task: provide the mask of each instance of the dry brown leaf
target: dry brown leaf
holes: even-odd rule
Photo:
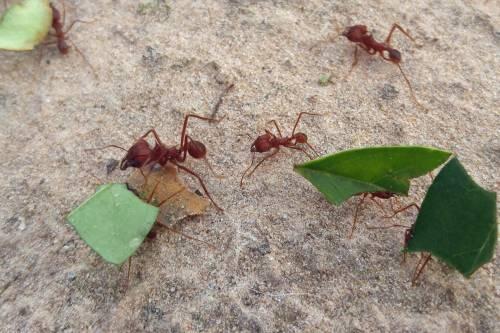
[[[202,214],[210,204],[210,201],[201,196],[194,193],[187,189],[183,182],[177,176],[177,169],[170,164],[157,170],[154,170],[147,174],[147,184],[144,184],[145,179],[139,170],[135,170],[129,177],[127,182],[130,188],[134,189],[142,199],[147,200],[151,199],[152,204],[157,205],[165,201],[160,208],[160,212],[157,219],[161,224],[170,225],[186,217]]]

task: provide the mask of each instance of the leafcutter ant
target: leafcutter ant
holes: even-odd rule
[[[220,122],[223,118],[217,120],[192,114],[189,114],[185,116],[181,134],[180,145],[167,147],[160,139],[155,129],[151,129],[139,138],[128,150],[116,145],[109,145],[103,148],[113,147],[121,149],[127,152],[125,156],[120,163],[120,169],[125,170],[130,167],[139,169],[147,182],[147,177],[143,172],[143,167],[153,167],[156,163],[163,167],[168,163],[175,165],[179,169],[184,171],[195,177],[199,182],[207,196],[212,202],[217,209],[222,210],[213,200],[202,179],[198,174],[185,166],[181,165],[186,159],[188,155],[196,159],[203,159],[206,163],[210,170],[214,173],[211,166],[206,158],[207,150],[203,143],[192,139],[186,132],[189,118],[195,118],[211,122]],[[155,140],[155,144],[152,148],[146,139],[149,134],[153,134]]]
[[[315,149],[308,143],[307,135],[301,132],[295,132],[302,115],[311,115],[316,116],[317,114],[306,112],[300,112],[298,116],[290,136],[286,137],[283,136],[277,122],[275,120],[271,120],[275,127],[279,135],[277,136],[266,129],[264,134],[257,137],[251,146],[250,150],[252,154],[252,158],[250,166],[246,169],[241,178],[240,183],[240,187],[243,187],[243,180],[245,176],[250,177],[263,162],[275,155],[280,151],[280,147],[283,147],[303,152],[311,161],[313,158],[310,153],[308,153],[302,145],[308,146],[316,156],[319,156]],[[255,153],[263,153],[266,152],[272,152],[266,156],[255,166],[251,172],[247,173],[253,166],[255,159]]]

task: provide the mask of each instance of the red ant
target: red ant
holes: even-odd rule
[[[423,109],[426,110],[417,99],[414,93],[413,89],[409,80],[402,69],[400,63],[402,60],[401,52],[395,49],[391,45],[391,40],[393,32],[397,29],[412,41],[416,41],[398,24],[394,23],[392,26],[390,31],[384,42],[377,42],[368,31],[366,25],[356,25],[348,27],[340,35],[345,37],[350,41],[356,43],[354,54],[354,59],[351,68],[345,78],[349,76],[358,62],[358,47],[366,51],[370,55],[374,55],[378,53],[383,59],[397,65],[405,81],[409,88],[412,98],[417,105]],[[336,36],[327,40],[332,41],[339,36]],[[329,82],[331,79],[330,75]],[[311,50],[314,46],[310,48]]]
[[[407,249],[409,241],[413,238],[414,224],[410,227],[404,225],[398,224],[394,224],[387,226],[369,227],[366,228],[370,229],[385,229],[397,227],[405,228],[403,247],[403,258],[402,263],[406,262]],[[416,282],[422,273],[425,267],[431,259],[431,254],[426,255],[422,254],[419,261],[416,266],[413,274],[412,281],[411,280],[413,287],[416,283]],[[413,204],[414,206],[418,208],[417,204]],[[395,216],[399,211],[392,215]]]
[[[255,158],[255,152],[261,153],[270,151],[274,148],[274,151],[262,159],[248,175],[249,178],[263,162],[275,155],[279,152],[281,146],[291,149],[302,151],[305,154],[312,160],[313,158],[303,147],[297,146],[300,144],[305,144],[313,151],[316,156],[319,156],[315,149],[307,142],[308,139],[306,134],[300,132],[294,133],[303,114],[316,116],[317,114],[306,112],[300,112],[293,128],[291,136],[287,137],[283,137],[280,128],[275,120],[271,120],[277,130],[279,137],[278,137],[266,129],[265,134],[258,136],[251,146],[252,160],[250,165],[243,174],[240,181],[240,187],[243,187],[243,180],[248,171],[250,170],[253,165]]]
[[[368,192],[360,193],[362,196],[355,209],[354,219],[349,237],[352,238],[354,232],[356,227],[358,215],[360,210],[361,205],[362,205],[367,197],[369,199],[385,212],[385,210],[381,204],[374,198],[378,198],[386,200],[390,200],[391,208],[393,212],[393,215],[383,217],[387,218],[391,218],[404,211],[414,206],[418,211],[420,208],[417,204],[413,203],[404,207],[397,209],[394,208],[393,203],[390,199],[396,196],[396,193],[388,191],[376,191],[374,192]]]
[[[395,23],[392,26],[390,31],[384,42],[377,42],[368,31],[366,25],[355,25],[347,28],[342,34],[344,36],[350,41],[356,43],[354,54],[354,59],[350,70],[348,74],[349,75],[357,64],[358,62],[358,47],[366,51],[370,55],[374,55],[378,53],[383,59],[397,65],[410,90],[411,95],[416,104],[425,110],[425,109],[417,99],[409,80],[402,69],[400,63],[402,59],[401,52],[395,49],[391,46],[391,39],[393,32],[397,29],[400,31],[413,42],[416,41],[399,25]]]
[[[152,167],[155,163],[164,166],[169,162],[186,172],[197,178],[204,191],[216,208],[222,211],[223,209],[218,206],[212,198],[201,177],[196,173],[190,169],[179,164],[186,160],[188,154],[195,159],[204,159],[211,171],[213,170],[206,158],[207,150],[204,144],[198,141],[193,140],[190,136],[186,134],[188,119],[192,117],[211,122],[218,122],[223,119],[208,118],[192,114],[185,116],[181,135],[181,139],[179,147],[175,146],[167,147],[160,139],[155,129],[151,129],[143,135],[127,150],[121,147],[114,145],[109,145],[103,148],[112,147],[118,148],[128,152],[126,156],[121,160],[120,169],[125,170],[129,167],[138,168],[141,172],[147,182],[147,177],[142,172],[142,168],[146,166]],[[155,139],[155,144],[152,148],[145,138],[152,132]]]
[[[95,76],[95,71],[92,65],[88,61],[84,55],[81,51],[72,41],[68,39],[67,35],[73,27],[75,23],[92,23],[93,21],[74,20],[64,32],[63,28],[65,24],[65,5],[64,1],[62,2],[63,8],[62,16],[60,11],[56,8],[52,2],[49,5],[52,11],[52,27],[56,33],[49,33],[49,35],[55,37],[56,41],[49,42],[44,44],[47,45],[56,44],[57,47],[60,53],[64,55],[68,54],[70,47],[68,44],[69,41],[75,49],[82,57],[92,70]]]

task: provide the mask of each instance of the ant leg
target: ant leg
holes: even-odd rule
[[[144,138],[148,136],[151,132],[153,134],[157,144],[159,145],[163,144],[162,143],[159,137],[159,136],[154,128],[149,130],[139,138]]]
[[[97,75],[95,69],[90,63],[81,50],[77,47],[75,43],[68,39],[68,40],[72,45],[75,49],[80,55],[87,64],[90,67],[95,78],[97,78]]]
[[[417,105],[425,111],[423,112],[428,112],[428,111],[417,99],[414,93],[413,89],[409,80],[402,69],[401,65],[398,63],[396,63],[401,73],[409,88],[412,98]]]
[[[380,202],[377,201],[373,196],[369,196],[369,199],[373,202],[382,210],[384,214],[386,213],[385,209]]]
[[[276,121],[277,120],[272,120],[267,123],[274,123],[275,127],[277,130],[280,137],[281,138],[283,137],[278,124]]]
[[[419,262],[413,275],[412,282],[412,286],[415,286],[417,280],[421,274],[423,270],[428,263],[431,258],[431,254],[426,255],[428,256],[422,256]],[[424,258],[423,264],[421,264],[421,263]],[[419,267],[420,265],[420,269]]]
[[[208,160],[207,157],[203,157],[205,158],[202,158],[205,163],[215,178],[222,179],[225,177],[221,175],[216,173],[213,168],[211,164]]]
[[[384,216],[384,218],[391,218],[404,211],[412,207],[415,207],[419,212],[420,208],[419,205],[415,204],[417,203],[413,203],[409,205],[393,211],[393,214],[389,216]]]
[[[218,206],[212,198],[204,183],[202,179],[198,174],[191,170],[173,161],[171,161],[172,163],[173,164],[177,166],[180,169],[188,173],[197,178],[204,191],[208,197],[214,205],[218,210],[223,211],[223,209]]]
[[[90,21],[86,21],[78,19],[73,21],[72,21],[68,28],[64,33],[64,34],[68,34],[71,29],[73,28],[74,24],[78,23],[89,24],[96,22],[95,20]],[[64,23],[63,24],[64,26]]]
[[[344,76],[344,80],[348,78],[354,69],[355,67],[358,63],[358,45],[356,45],[355,48],[353,56],[353,61],[351,65],[351,67],[349,71],[345,77]]]
[[[127,278],[126,283],[126,288],[128,289],[129,282],[130,278],[131,264],[132,257],[129,257],[128,262]]]
[[[397,29],[400,31],[413,42],[415,42],[414,38],[410,36],[408,32],[404,30],[401,26],[396,23],[394,23],[391,28],[389,33],[385,41],[386,44],[390,45],[393,32]]]
[[[263,162],[268,159],[275,155],[279,152],[279,148],[275,148],[277,149],[272,153],[263,158],[255,167],[248,175],[249,178]]]
[[[322,116],[322,114],[319,114],[307,112],[300,112],[298,116],[292,131],[292,137],[295,133],[295,131],[297,127],[302,116],[302,115],[306,114],[304,115],[318,116]]]
[[[251,168],[253,165],[255,158],[255,152],[252,152],[252,158],[250,166],[245,170],[241,178],[240,183],[240,188],[243,188],[243,180],[246,174]]]
[[[349,236],[349,239],[351,239],[353,235],[356,225],[359,211],[360,207],[363,203],[365,199],[368,195],[368,193],[364,193],[362,197],[356,206],[354,218],[353,224],[351,230],[351,232]]]
[[[312,160],[313,160],[313,158],[309,153],[308,154],[304,148],[292,146],[284,146],[287,148],[301,151],[305,154],[306,154],[309,159]]]
[[[316,157],[319,157],[320,155],[313,147],[312,145],[307,142],[305,144],[315,153]]]
[[[189,118],[191,117],[207,121],[211,123],[213,122],[217,123],[223,120],[226,117],[223,117],[219,119],[212,118],[199,116],[194,114],[189,114],[185,116],[182,130],[181,135],[181,139],[180,146],[181,148],[184,147],[186,139],[185,136],[186,131]]]

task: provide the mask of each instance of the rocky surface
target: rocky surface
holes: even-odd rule
[[[0,210],[0,328],[1,332],[93,331],[316,332],[320,331],[491,332],[498,330],[500,307],[499,260],[484,266],[469,281],[437,260],[431,262],[416,288],[409,281],[418,257],[413,255],[402,265],[400,251],[404,230],[372,231],[364,226],[384,223],[377,206],[366,204],[357,233],[348,240],[356,199],[332,208],[312,186],[292,171],[292,165],[305,159],[299,152],[283,152],[260,168],[241,191],[238,179],[250,161],[250,138],[261,133],[269,120],[275,119],[289,132],[299,111],[321,112],[325,116],[304,118],[301,128],[322,153],[369,145],[416,144],[438,147],[455,152],[479,185],[497,192],[500,186],[499,91],[500,7],[497,0],[412,1],[244,1],[108,1],[66,1],[67,23],[76,18],[93,19],[94,23],[76,25],[69,35],[95,70],[97,77],[77,51],[62,57],[51,45],[26,53],[0,52],[0,142],[2,149],[0,187],[3,200]],[[182,232],[217,245],[217,251],[175,234],[163,233],[153,242],[146,242],[133,258],[131,279],[126,289],[126,267],[113,267],[90,250],[65,220],[68,213],[92,193],[99,182],[125,182],[129,171],[112,170],[112,160],[122,158],[121,150],[84,151],[112,143],[128,148],[138,136],[154,126],[166,143],[178,143],[183,116],[188,113],[208,115],[227,82],[235,82],[235,89],[226,97],[217,115],[226,119],[216,126],[193,120],[189,134],[207,144],[210,161],[225,179],[214,178],[202,162],[191,161],[187,164],[202,175],[215,199],[225,210],[222,214],[212,207],[204,216],[184,220],[179,227]],[[351,76],[345,78],[352,62],[353,46],[343,37],[309,50],[313,45],[349,25],[365,23],[381,41],[394,21],[400,23],[416,38],[416,45],[396,31],[392,44],[403,53],[403,67],[427,113],[416,106],[396,66],[364,53]],[[402,202],[421,201],[429,180],[418,180],[410,197]],[[410,226],[416,214],[408,211],[397,220]],[[323,87],[317,80],[331,73],[333,83]],[[201,188],[187,174],[183,177],[193,190]]]

